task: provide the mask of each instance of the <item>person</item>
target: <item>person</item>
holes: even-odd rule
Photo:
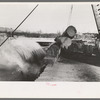
[[[69,47],[70,45],[71,47],[72,41],[72,40],[76,34],[77,32],[76,28],[73,26],[69,26],[63,33],[62,35],[55,38],[56,44],[59,48],[58,54],[57,54],[55,62],[56,61],[60,58],[60,55],[64,55],[64,52],[68,52],[67,51]]]

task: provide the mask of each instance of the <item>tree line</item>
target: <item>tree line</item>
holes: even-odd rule
[[[59,33],[46,33],[32,32],[33,33],[29,32],[14,32],[12,35],[12,32],[0,32],[2,35],[4,33],[8,36],[6,37],[13,36],[20,36],[29,37],[42,38],[55,38],[61,34]]]

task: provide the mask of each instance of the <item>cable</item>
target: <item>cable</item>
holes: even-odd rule
[[[37,4],[32,10],[24,19],[13,31],[11,34],[13,37],[13,34],[22,24],[32,13],[38,6],[40,4]],[[7,37],[0,45],[0,47],[7,41],[9,37]]]

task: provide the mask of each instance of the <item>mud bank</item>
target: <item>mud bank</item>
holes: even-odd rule
[[[49,63],[44,70],[43,73],[41,73],[40,77],[39,77],[34,81],[39,82],[43,82],[47,81],[52,82],[63,82],[61,81],[66,82],[100,82],[100,67],[89,64],[84,63],[69,59],[62,58],[52,66],[52,63]],[[52,57],[51,60],[53,60]]]

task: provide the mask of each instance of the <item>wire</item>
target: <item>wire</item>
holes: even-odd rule
[[[73,5],[71,5],[71,6],[68,19],[67,26],[69,26],[71,21],[72,13],[73,9]]]
[[[37,4],[32,10],[24,19],[13,31],[11,34],[13,37],[13,34],[22,24],[32,13],[38,6],[40,4]],[[7,37],[0,45],[0,47],[7,41],[9,37]]]

